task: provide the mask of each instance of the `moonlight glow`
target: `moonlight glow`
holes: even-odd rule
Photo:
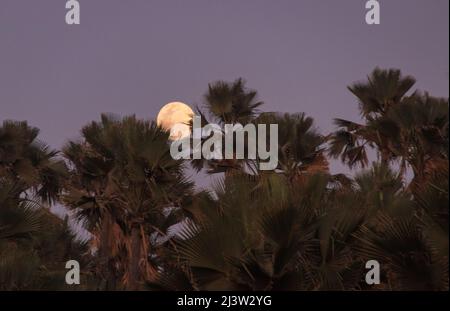
[[[179,102],[172,102],[162,107],[157,117],[157,124],[166,131],[170,131],[170,140],[177,140],[189,136],[191,131],[189,124],[193,117],[194,113],[192,109],[187,105],[183,103]]]

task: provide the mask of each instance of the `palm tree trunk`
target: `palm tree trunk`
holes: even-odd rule
[[[99,256],[104,262],[101,273],[103,276],[105,283],[105,290],[116,290],[116,279],[114,265],[114,257],[112,249],[114,248],[113,244],[113,240],[115,237],[113,233],[113,227],[114,225],[112,217],[108,212],[104,216],[99,238],[100,242],[98,246],[98,250]]]
[[[146,234],[145,234],[143,226],[140,226],[140,229],[142,240],[141,239],[142,245],[143,256],[144,262],[144,266],[145,276],[146,280],[153,280],[156,278],[157,274],[157,270],[147,259],[147,255],[148,257],[150,253],[148,248],[152,246],[148,243],[148,240]]]
[[[139,289],[140,281],[142,280],[140,268],[140,261],[142,257],[141,251],[142,239],[139,227],[133,227],[131,234],[131,251],[129,261],[129,271],[128,288],[131,290],[135,290]]]

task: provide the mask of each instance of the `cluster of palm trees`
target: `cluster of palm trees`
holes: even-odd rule
[[[0,128],[0,289],[74,289],[64,283],[65,261],[77,259],[82,268],[81,285],[75,289],[105,290],[448,290],[448,111],[448,99],[438,98],[412,90],[415,80],[393,69],[383,70],[376,68],[366,81],[348,87],[358,100],[363,123],[337,119],[338,130],[328,135],[319,134],[311,118],[302,113],[294,114],[263,113],[258,110],[263,103],[258,101],[256,91],[247,89],[242,79],[229,83],[221,81],[210,85],[205,96],[205,106],[198,111],[204,121],[227,124],[279,124],[279,154],[277,170],[259,172],[257,160],[175,160],[170,156],[169,134],[151,121],[143,121],[132,116],[121,118],[107,115],[83,127],[80,140],[68,142],[59,153],[37,140],[38,130],[22,122],[5,121]],[[72,232],[67,223],[50,213],[48,207],[55,203],[65,205],[92,235],[87,241],[82,241]],[[188,167],[218,175],[210,189],[198,190],[185,174]],[[369,286],[365,281],[365,262],[376,259],[381,265],[381,284]],[[339,158],[351,168],[362,168],[352,176],[329,173],[328,157]],[[377,159],[371,164],[368,149],[376,151]]]
[[[75,235],[69,227],[67,219],[62,220],[49,211],[48,206],[59,199],[64,182],[69,178],[69,173],[63,160],[57,158],[58,152],[51,150],[48,146],[37,140],[38,129],[28,126],[26,122],[5,121],[0,128],[0,290],[43,289],[64,289],[65,263],[70,257],[86,265],[88,259],[84,254],[89,252],[87,243],[77,240]]]

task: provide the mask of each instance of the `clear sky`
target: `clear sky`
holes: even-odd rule
[[[333,130],[332,119],[338,117],[358,121],[357,102],[345,88],[348,84],[366,77],[375,66],[400,68],[404,73],[417,77],[417,86],[437,96],[449,96],[449,0],[381,0],[381,25],[370,26],[365,23],[365,0],[81,0],[81,25],[69,26],[65,24],[65,0],[0,0],[0,119],[28,120],[30,124],[41,128],[41,138],[55,148],[60,148],[67,139],[78,137],[80,128],[88,122],[99,118],[100,113],[109,112],[121,115],[134,114],[142,118],[155,118],[159,109],[167,102],[179,100],[191,105],[200,104],[208,83],[219,79],[230,80],[240,77],[246,78],[248,86],[259,91],[260,99],[266,102],[263,111],[304,112],[315,118],[317,125],[324,134]],[[333,163],[333,171],[344,169],[337,163]]]

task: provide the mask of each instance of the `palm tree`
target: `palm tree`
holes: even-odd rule
[[[303,113],[292,114],[262,113],[254,121],[255,124],[264,124],[268,126],[271,124],[278,124],[278,164],[277,171],[282,172],[287,175],[289,180],[296,180],[309,174],[313,174],[319,172],[328,173],[328,162],[324,154],[324,145],[326,138],[320,134],[314,127],[314,120]]]
[[[404,77],[399,70],[392,69],[386,70],[376,68],[369,77],[367,82],[355,83],[347,88],[357,97],[359,104],[359,111],[366,124],[359,124],[354,122],[341,119],[335,119],[335,123],[340,129],[330,137],[331,142],[329,153],[332,157],[336,158],[340,156],[343,162],[352,167],[359,164],[363,167],[368,166],[367,147],[376,147],[382,163],[388,164],[394,156],[390,140],[393,130],[388,125],[383,122],[386,115],[391,109],[401,103],[408,92],[412,88],[415,83],[415,78],[408,76]]]
[[[415,95],[407,98],[401,103],[390,110],[386,117],[385,123],[390,125],[393,130],[391,138],[393,149],[395,156],[401,159],[400,168],[404,171],[407,165],[411,168],[414,176],[411,187],[423,187],[435,172],[443,171],[448,165],[448,130],[449,110],[448,99],[438,98],[425,94],[416,93]]]
[[[87,253],[87,246],[85,242],[79,241],[69,227],[67,222],[50,213],[48,209],[37,201],[18,195],[24,191],[14,180],[10,180],[4,177],[0,177],[0,290],[38,290],[42,289],[51,290],[68,289],[64,284],[63,280],[66,272],[65,265],[66,261],[70,259],[78,260],[83,267],[87,265],[90,259]],[[83,275],[83,286],[79,289],[88,289],[90,284],[88,275]]]
[[[427,94],[423,95],[416,91],[410,96],[406,95],[415,82],[414,78],[402,76],[399,70],[381,70],[376,68],[369,77],[367,83],[356,83],[348,88],[358,99],[360,104],[359,109],[366,124],[360,124],[340,119],[334,119],[340,129],[331,135],[329,153],[334,158],[341,157],[342,161],[352,167],[359,164],[364,167],[368,164],[367,147],[375,148],[382,163],[386,165],[396,160],[400,163],[400,174],[404,176],[407,166],[411,167],[414,174],[413,185],[424,185],[426,178],[433,170],[440,169],[448,160],[448,99],[431,97]]]
[[[47,145],[37,139],[39,132],[37,128],[28,126],[27,122],[4,121],[0,129],[0,175],[13,181],[19,185],[22,190],[22,195],[33,197],[36,196],[45,202],[50,203],[54,203],[57,198],[64,180],[68,177],[66,167],[63,161],[57,158],[58,152],[50,149]]]
[[[373,289],[398,290],[448,290],[448,232],[432,221],[439,220],[443,226],[448,228],[448,218],[444,218],[447,205],[443,210],[443,204],[448,203],[448,193],[429,187],[434,193],[440,192],[440,198],[433,202],[430,197],[419,201],[416,192],[413,197],[405,188],[401,177],[384,164],[374,164],[371,170],[362,172],[355,177],[355,198],[366,208],[366,215],[364,221],[352,235],[354,239],[351,245],[352,250],[356,257],[362,262],[375,259],[382,265],[382,283]],[[423,204],[428,205],[440,202],[433,211],[445,212],[439,216],[429,210],[430,218],[423,216],[426,211]],[[369,289],[366,284],[361,283],[363,289]]]
[[[83,242],[77,241],[67,223],[49,212],[47,203],[52,203],[58,199],[64,180],[67,176],[67,171],[64,162],[57,158],[57,152],[38,140],[39,129],[28,126],[27,122],[4,121],[0,129],[0,289],[7,290],[30,289],[60,289],[65,273],[65,262],[70,258],[84,262],[86,248]]]
[[[258,108],[264,103],[257,100],[257,91],[246,88],[244,79],[240,78],[232,82],[218,81],[208,85],[208,90],[204,96],[206,114],[201,109],[197,109],[202,121],[202,126],[209,124],[211,120],[221,125],[230,124],[234,125],[239,124],[244,126],[252,122],[258,114]],[[209,174],[221,173],[230,174],[234,172],[244,170],[252,165],[252,161],[246,160],[230,159],[216,160],[195,159],[191,161],[192,167],[198,172],[205,168]]]
[[[142,279],[151,279],[156,272],[158,266],[153,262],[158,238],[165,233],[166,228],[176,222],[177,208],[191,192],[192,183],[186,180],[183,173],[183,162],[171,159],[168,142],[168,135],[153,122],[141,121],[132,116],[119,120],[103,114],[100,122],[93,122],[82,129],[83,140],[79,142],[69,142],[64,149],[64,154],[70,162],[72,169],[72,177],[64,199],[67,205],[76,211],[79,218],[85,221],[97,244],[99,257],[104,266],[102,273],[106,273],[106,278],[109,282],[105,287],[112,289],[120,285],[128,289],[138,289]],[[116,279],[120,280],[119,284],[115,284]]]
[[[261,106],[263,102],[257,100],[257,91],[246,89],[245,82],[242,78],[240,78],[231,83],[220,81],[208,85],[208,92],[204,95],[205,101],[205,107],[210,114],[210,116],[217,120],[222,124],[249,124],[257,115],[257,108]]]

